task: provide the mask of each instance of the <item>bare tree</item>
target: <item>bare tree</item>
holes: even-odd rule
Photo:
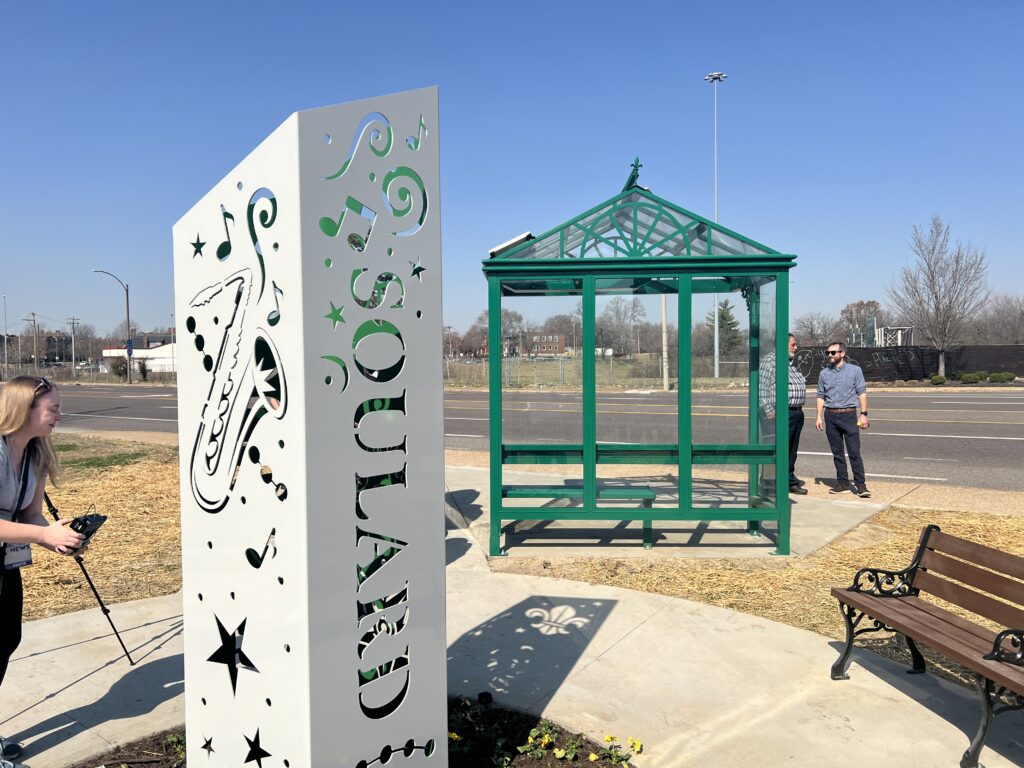
[[[987,267],[984,254],[971,246],[958,243],[951,248],[949,226],[938,216],[933,216],[929,230],[925,232],[917,226],[913,228],[911,247],[915,257],[915,264],[903,268],[889,290],[889,299],[896,310],[907,318],[915,328],[916,332],[939,351],[938,373],[945,376],[945,351],[961,341],[972,319],[985,305],[988,295],[986,280]]]
[[[971,341],[984,344],[1024,344],[1024,297],[1003,293],[991,295],[985,308],[975,321]]]
[[[842,324],[842,334],[852,346],[868,346],[873,343],[873,334],[875,329],[886,324],[883,311],[878,301],[872,300],[861,300],[847,304],[840,312],[840,320]]]
[[[812,312],[799,316],[794,323],[794,334],[798,337],[798,342],[804,346],[825,346],[838,339],[841,334],[843,325],[842,321],[835,317],[826,313]]]

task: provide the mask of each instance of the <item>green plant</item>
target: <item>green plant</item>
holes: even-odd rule
[[[969,373],[960,375],[960,384],[974,384],[979,383],[980,379],[978,373]]]
[[[178,758],[176,765],[183,765],[186,757],[186,737],[184,733],[172,733],[167,736],[166,741],[169,747],[174,751]]]
[[[643,744],[638,740],[628,736],[626,748],[619,744],[616,736],[607,734],[604,738],[605,747],[598,753],[591,752],[587,759],[593,763],[603,757],[617,766],[627,766],[632,756],[643,753]]]
[[[977,376],[979,381],[984,381],[989,379],[990,375],[988,371],[981,370],[983,371],[978,371],[973,375]]]
[[[553,748],[559,735],[554,725],[549,720],[542,720],[536,728],[531,729],[527,743],[517,747],[517,751],[532,758],[538,759],[543,757],[549,748]]]
[[[551,751],[556,759],[570,762],[575,761],[578,753],[584,742],[583,736],[577,736],[568,740],[563,748],[556,747]]]
[[[930,379],[932,385],[942,385],[946,383],[946,379],[943,375],[935,374]]]
[[[990,375],[989,380],[994,383],[1010,382],[1015,380],[1016,376],[1013,372],[998,372]]]

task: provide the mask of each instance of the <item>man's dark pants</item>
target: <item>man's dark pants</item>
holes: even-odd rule
[[[805,419],[805,415],[802,408],[794,407],[790,407],[789,412],[789,485],[792,486],[800,484],[795,473],[795,468],[797,457],[800,437]]]
[[[857,488],[865,486],[865,478],[860,446],[860,433],[857,423],[857,413],[855,409],[844,413],[834,413],[826,410],[824,415],[825,431],[833,456],[838,483],[849,484],[846,459],[844,455],[844,444]]]

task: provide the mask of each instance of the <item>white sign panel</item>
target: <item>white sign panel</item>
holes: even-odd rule
[[[446,766],[441,282],[437,89],[432,88],[293,114],[173,227],[179,354],[178,371],[188,760],[190,765],[318,766]]]

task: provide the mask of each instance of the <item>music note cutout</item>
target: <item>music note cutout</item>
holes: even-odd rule
[[[406,138],[406,145],[413,151],[418,151],[421,145],[422,140],[426,132],[423,116],[421,114],[419,123],[418,134],[415,136],[410,136]]]
[[[280,320],[280,306],[279,297],[283,297],[284,293],[272,280],[273,295],[275,304],[275,309],[270,312],[267,317],[268,324],[272,327],[276,326]]]
[[[254,548],[248,548],[245,553],[247,560],[251,566],[257,569],[261,567],[268,551],[272,548],[271,558],[276,557],[277,550],[275,542],[276,528],[272,528],[264,547],[262,553],[258,553]]]
[[[219,244],[216,253],[217,258],[222,261],[226,259],[230,254],[232,250],[230,231],[227,223],[230,218],[233,226],[235,220],[233,215],[225,210],[222,204],[221,209],[226,235],[226,240]]]

